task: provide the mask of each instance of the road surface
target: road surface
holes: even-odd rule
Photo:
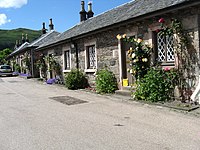
[[[200,150],[200,119],[196,117],[173,111],[169,109],[146,105],[134,102],[132,103],[123,102],[116,97],[102,96],[95,94],[82,91],[70,91],[63,87],[52,85],[47,85],[43,83],[16,77],[5,78],[0,78],[0,150]],[[59,99],[69,103],[75,105],[67,105],[57,101]],[[78,102],[84,102],[86,103],[75,104]]]

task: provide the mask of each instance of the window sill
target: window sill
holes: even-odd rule
[[[63,70],[63,73],[67,73],[71,72],[71,70]]]
[[[96,69],[85,69],[84,71],[87,73],[94,73],[98,70]]]
[[[175,66],[175,63],[174,62],[171,62],[167,63],[160,63],[160,66]]]

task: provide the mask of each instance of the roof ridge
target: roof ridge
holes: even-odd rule
[[[35,41],[34,40],[32,44],[32,41],[29,46],[29,47],[32,46],[40,41],[45,38],[50,34],[54,32],[60,33],[54,30],[50,30],[52,31],[45,33],[47,34],[42,35],[37,39]]]

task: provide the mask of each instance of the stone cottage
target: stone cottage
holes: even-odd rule
[[[184,76],[190,90],[194,90],[199,74],[199,52],[200,10],[200,1],[192,0],[135,0],[93,17],[92,4],[88,3],[88,11],[85,10],[84,1],[81,2],[80,21],[78,24],[61,34],[54,40],[49,41],[40,45],[36,50],[40,53],[45,53],[49,55],[54,54],[59,61],[60,65],[62,66],[63,74],[70,72],[71,69],[78,68],[84,71],[89,78],[90,82],[94,81],[96,71],[98,70],[107,67],[114,73],[118,81],[120,90],[123,88],[122,83],[123,79],[128,79],[128,85],[130,85],[134,82],[131,74],[127,70],[128,66],[127,59],[127,52],[129,48],[128,44],[123,42],[119,37],[117,40],[116,36],[125,34],[129,37],[133,36],[137,38],[141,38],[150,45],[152,46],[153,50],[151,60],[152,65],[158,62],[161,67],[175,67],[184,66],[185,61],[179,61],[175,53],[175,47],[176,35],[169,37],[163,36],[159,36],[158,31],[160,27],[159,19],[163,17],[168,25],[172,18],[178,19],[183,25],[184,33],[188,35],[189,41],[191,44],[185,53],[188,58],[190,66],[183,68],[185,72]]]
[[[50,20],[49,26],[49,30],[47,33],[47,29],[45,27],[45,23],[43,23],[42,34],[40,37],[35,40],[31,42],[29,42],[27,37],[26,36],[26,40],[22,34],[22,45],[17,45],[16,43],[15,50],[8,56],[7,60],[8,58],[11,62],[11,64],[13,67],[14,69],[14,66],[18,66],[19,69],[16,71],[20,71],[18,72],[28,74],[32,77],[37,77],[39,76],[38,69],[35,64],[36,64],[37,57],[39,57],[35,51],[36,48],[40,45],[52,39],[60,34],[54,30],[54,26],[51,18]]]

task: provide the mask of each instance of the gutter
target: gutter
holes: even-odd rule
[[[106,31],[110,29],[117,28],[131,23],[136,22],[147,19],[152,17],[159,16],[157,15],[161,16],[163,14],[169,13],[173,11],[175,11],[189,7],[191,7],[196,6],[200,4],[200,1],[192,0],[194,1],[187,1],[180,4],[177,4],[173,6],[168,7],[155,11],[151,12],[129,19],[116,23],[100,28],[92,31],[90,31],[86,33],[65,39],[62,40],[55,43],[53,43],[49,45],[39,48],[35,51],[38,51],[51,47],[59,45],[64,43],[68,41],[72,38],[75,40],[83,38],[89,35],[96,34],[101,32]]]

